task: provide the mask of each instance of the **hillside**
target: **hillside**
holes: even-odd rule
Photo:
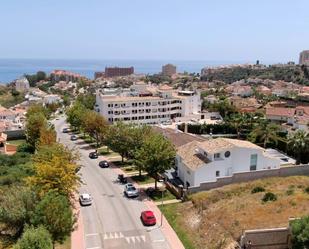
[[[309,177],[303,176],[295,176],[283,178],[271,178],[245,183],[226,186],[215,190],[207,191],[195,194],[190,197],[190,201],[178,204],[168,205],[162,208],[169,221],[182,239],[187,248],[193,249],[220,248],[224,248],[235,240],[238,240],[243,230],[250,229],[267,228],[271,228],[287,226],[289,217],[299,217],[309,214]],[[261,200],[266,192],[272,192],[277,195],[277,201],[264,202]],[[265,192],[250,193],[256,187],[261,187],[265,188]]]
[[[296,66],[292,68],[284,68],[272,66],[263,69],[254,69],[238,67],[221,69],[216,71],[216,70],[210,72],[206,75],[202,76],[202,80],[211,81],[219,80],[228,83],[232,83],[239,80],[251,78],[255,78],[275,80],[282,80],[288,82],[292,82],[305,85],[309,85],[309,71],[307,67]]]

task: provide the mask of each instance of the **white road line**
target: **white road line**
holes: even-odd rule
[[[156,243],[157,242],[164,242],[166,240],[164,239],[161,239],[157,240],[153,240],[152,242]]]
[[[96,236],[100,234],[98,233],[94,233],[90,234],[88,234],[84,235],[87,237],[88,236]]]
[[[130,245],[131,240],[130,242],[130,237],[125,237],[125,238],[128,244],[129,243]]]
[[[146,239],[145,235],[142,235],[141,237],[144,242],[146,242]]]
[[[137,236],[135,237],[138,242],[142,241],[141,240],[139,236]]]
[[[101,249],[101,247],[87,247],[89,248],[85,248],[88,249]]]
[[[125,236],[120,232],[119,238],[123,238]]]
[[[134,236],[129,238],[131,239],[132,238],[133,243],[135,243],[135,237]]]

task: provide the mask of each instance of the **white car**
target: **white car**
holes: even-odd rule
[[[131,197],[138,197],[139,195],[139,191],[134,187],[132,183],[127,183],[125,186],[124,193],[126,196],[130,198]]]
[[[91,195],[87,193],[84,193],[80,195],[79,199],[81,206],[87,206],[92,204],[92,199]]]

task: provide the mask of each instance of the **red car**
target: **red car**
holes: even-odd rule
[[[149,226],[155,225],[156,223],[156,219],[153,212],[151,211],[143,211],[141,214],[141,219],[143,224]]]

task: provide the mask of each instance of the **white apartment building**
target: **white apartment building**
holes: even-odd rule
[[[154,87],[141,83],[132,85],[129,89],[123,89],[121,92],[102,89],[97,91],[96,96],[96,105],[95,109],[110,122],[122,121],[129,122],[149,124],[156,124],[172,120],[176,121],[182,118],[201,118],[201,104],[200,93],[196,91],[177,91],[166,85],[159,87]]]

